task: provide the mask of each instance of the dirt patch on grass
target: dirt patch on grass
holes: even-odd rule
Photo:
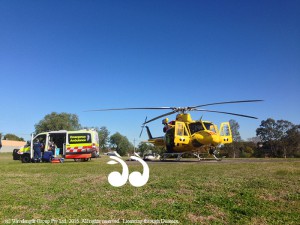
[[[146,215],[142,212],[139,210],[109,210],[105,216],[108,216],[105,218],[116,219],[121,219],[119,220],[126,219],[131,219],[129,220],[136,219],[143,219],[147,218],[147,215]]]
[[[194,224],[198,223],[203,224],[212,224],[214,222],[218,222],[219,220],[215,217],[211,215],[209,216],[204,216],[198,215],[191,213],[190,212],[187,216],[187,217],[190,221],[190,222]]]
[[[266,225],[269,223],[263,218],[259,217],[255,217],[251,219],[250,224],[257,224],[262,225]]]
[[[91,185],[95,185],[102,184],[102,183],[107,181],[107,177],[105,176],[85,175],[87,176],[83,177],[75,178],[73,181],[73,183],[78,184],[87,184],[87,183]]]
[[[268,201],[274,202],[279,200],[280,198],[277,197],[279,196],[275,196],[269,193],[265,193],[263,194],[258,196],[258,198],[263,200]]]

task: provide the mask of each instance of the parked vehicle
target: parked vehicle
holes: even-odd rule
[[[60,156],[66,159],[71,159],[85,161],[90,160],[88,159],[99,157],[99,140],[98,133],[94,130],[82,129],[84,130],[72,131],[68,131],[64,130],[56,131],[45,132],[38,134],[32,138],[31,143],[27,144],[22,148],[18,150],[18,153],[22,162],[26,163],[30,162],[34,160],[34,153],[33,144],[38,140],[42,145],[42,153],[43,155],[47,152],[51,151],[53,156]]]

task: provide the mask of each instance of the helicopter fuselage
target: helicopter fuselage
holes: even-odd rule
[[[203,107],[225,104],[234,104],[243,103],[260,102],[264,100],[239,100],[237,101],[227,101],[204,104],[185,107],[175,107],[171,106],[163,107],[140,107],[114,108],[90,110],[88,111],[103,111],[136,110],[169,110],[170,112],[165,113],[148,120],[146,119],[142,126],[143,128],[146,127],[149,137],[148,142],[160,147],[166,147],[167,151],[176,153],[185,152],[192,152],[196,154],[202,150],[199,149],[208,149],[211,154],[215,156],[214,150],[218,145],[223,144],[232,143],[232,136],[229,122],[225,122],[221,123],[219,130],[217,126],[211,122],[199,120],[197,121],[192,120],[191,116],[188,112],[192,111],[218,113],[243,117],[245,118],[258,119],[257,117],[237,113],[203,109]],[[153,138],[148,127],[145,125],[158,119],[171,115],[177,113],[176,120],[169,123],[167,118],[163,120],[164,128],[163,130],[165,134],[163,137],[159,137]],[[141,137],[143,129],[140,134]]]
[[[164,129],[165,135],[162,140],[159,138],[153,138],[149,136],[149,140],[147,140],[157,146],[165,146],[168,153],[177,152],[204,152],[211,148],[214,148],[221,144],[232,143],[232,138],[230,126],[228,122],[221,123],[220,131],[216,125],[209,121],[204,121],[200,120],[196,121],[192,120],[190,114],[178,114],[175,121],[169,122],[167,118],[162,121],[164,125]]]

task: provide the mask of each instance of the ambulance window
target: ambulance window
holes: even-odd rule
[[[69,144],[86,143],[91,143],[91,134],[87,133],[77,133],[75,134],[69,134],[68,136],[68,140]]]
[[[34,142],[38,139],[40,143],[42,143],[44,146],[46,142],[46,134],[43,134],[38,136],[34,139]]]

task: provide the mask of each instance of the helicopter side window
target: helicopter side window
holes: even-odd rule
[[[191,133],[192,134],[193,134],[199,131],[204,130],[204,129],[201,123],[199,122],[195,122],[197,123],[190,123],[189,126]]]
[[[216,131],[214,125],[211,123],[204,123],[206,130],[208,130],[212,131],[216,133]]]
[[[223,129],[220,130],[220,135],[223,136],[229,136],[230,134],[229,127],[228,126],[224,126]]]
[[[178,124],[177,131],[177,135],[182,136],[183,136],[184,132],[184,128],[182,124]]]
[[[182,122],[177,122],[175,128],[176,126],[175,134],[178,136],[187,136],[189,135],[186,127],[184,123]]]

